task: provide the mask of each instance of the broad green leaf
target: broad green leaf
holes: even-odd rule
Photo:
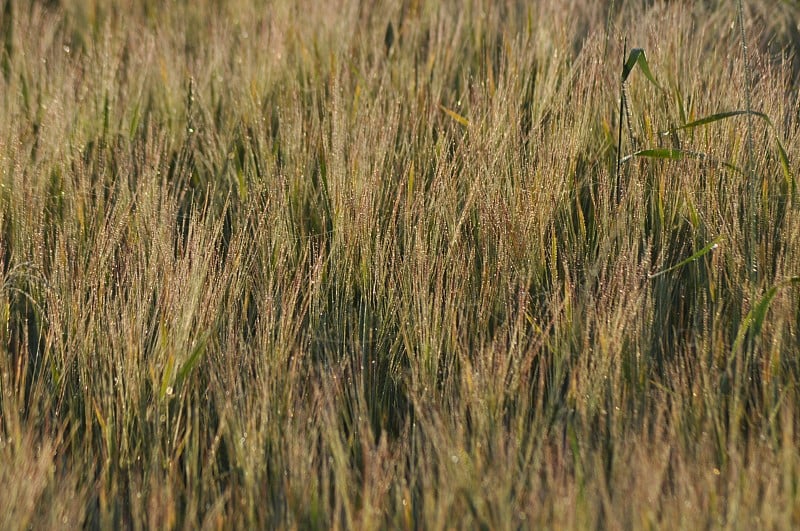
[[[700,258],[717,248],[723,237],[719,236],[701,249],[682,261],[675,265],[656,273],[649,275],[650,279],[657,277],[680,268]]]
[[[661,88],[655,78],[650,71],[644,50],[640,48],[634,48],[630,53],[623,67],[622,78],[623,83],[627,80],[634,67],[638,65],[640,69],[647,79],[657,87]]]

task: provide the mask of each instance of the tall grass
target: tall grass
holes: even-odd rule
[[[5,2],[0,29],[0,273],[0,527],[483,528],[796,527],[798,523],[800,331],[800,221],[794,180],[800,158],[796,3],[745,2],[741,29],[749,38],[751,110],[722,119],[696,121],[744,106],[737,7],[731,2],[554,2],[370,2],[148,1]],[[616,137],[622,36],[643,50],[658,87],[633,72],[625,84],[631,129],[620,147]],[[744,134],[756,111],[768,120],[753,119],[752,151]]]

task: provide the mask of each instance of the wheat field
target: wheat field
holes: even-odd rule
[[[0,85],[0,528],[313,529],[791,529],[800,526],[800,207],[796,181],[800,158],[800,3],[791,0],[714,1],[330,0],[94,0],[2,1]]]

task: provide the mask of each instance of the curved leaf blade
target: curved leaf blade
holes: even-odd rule
[[[767,114],[758,111],[738,110],[732,110],[713,114],[705,117],[685,124],[681,126],[661,133],[663,135],[668,135],[680,130],[687,130],[706,125],[729,118],[744,115],[749,115],[757,117],[763,120],[769,127],[772,131],[776,146],[784,178],[791,191],[791,195],[792,199],[796,199],[797,193],[797,186],[787,153],[776,128]]]
[[[781,288],[791,284],[800,284],[800,277],[793,277],[785,281],[774,285],[762,296],[757,305],[752,308],[745,317],[741,324],[733,345],[733,353],[738,352],[744,342],[748,332],[752,329],[754,336],[759,334],[767,314],[770,304]]]
[[[623,83],[627,80],[634,67],[638,65],[645,77],[658,88],[661,88],[650,70],[649,65],[644,50],[641,48],[632,49],[623,67],[622,78]]]
[[[718,247],[723,238],[720,236],[713,240],[701,249],[696,252],[689,257],[674,265],[668,268],[653,274],[648,275],[649,280],[680,268],[700,258],[714,250]]]
[[[646,149],[637,151],[621,159],[620,163],[626,163],[635,158],[651,158],[671,160],[682,160],[685,158],[690,158],[708,162],[720,165],[740,174],[745,174],[742,170],[733,164],[723,161],[718,160],[701,152],[675,148],[658,148],[654,149]]]

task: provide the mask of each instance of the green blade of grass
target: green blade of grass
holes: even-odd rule
[[[784,179],[791,189],[792,198],[796,199],[797,187],[787,154],[776,128],[770,118],[764,113],[758,111],[736,110],[712,114],[708,116],[688,123],[676,128],[660,133],[663,135],[668,135],[680,130],[687,130],[702,126],[733,117],[745,115],[754,116],[763,119],[772,131],[781,164]]]
[[[11,69],[11,59],[14,52],[14,27],[13,23],[14,13],[14,7],[11,0],[8,0],[4,3],[2,21],[0,24],[0,32],[4,37],[2,51],[0,51],[0,69],[6,82],[9,80]]]
[[[741,169],[734,165],[711,157],[704,153],[695,151],[673,148],[656,148],[637,151],[623,158],[620,162],[626,163],[635,158],[650,158],[670,160],[682,160],[685,158],[691,158],[723,166],[740,174],[744,173]]]
[[[778,136],[776,130],[774,136],[774,137],[778,151],[779,158],[781,163],[784,178],[791,191],[792,200],[796,200],[797,192],[797,188],[796,181],[790,167],[788,156],[783,145]]]
[[[734,353],[739,351],[747,335],[748,331],[752,330],[754,337],[760,333],[762,327],[771,303],[774,298],[780,289],[791,284],[800,284],[800,276],[796,276],[780,283],[774,285],[764,294],[756,305],[747,314],[741,324],[734,342],[732,350]]]
[[[168,393],[168,389],[172,386],[169,385],[173,372],[174,366],[174,355],[170,354],[168,357],[166,365],[162,374],[161,383],[159,390],[159,401],[163,402]]]
[[[639,157],[664,159],[673,160],[681,160],[686,156],[690,156],[693,158],[705,159],[706,158],[705,154],[697,152],[690,152],[678,149],[662,148],[657,148],[653,149],[646,149],[637,151],[621,159],[623,163],[627,162],[634,158]]]
[[[179,388],[191,371],[197,364],[200,358],[205,352],[209,334],[207,332],[197,341],[191,354],[184,362],[178,370],[175,382],[175,389]]]
[[[701,249],[696,252],[689,257],[674,265],[668,268],[648,276],[649,280],[680,268],[702,257],[717,248],[722,239],[721,235],[713,240]]]
[[[658,88],[661,88],[659,84],[651,72],[649,66],[644,50],[640,48],[632,49],[624,65],[622,73],[622,79],[623,83],[627,80],[634,67],[638,65],[645,77]]]
[[[752,328],[756,336],[760,330],[771,302],[774,298],[778,290],[778,286],[772,286],[759,301],[757,305],[750,310],[741,324],[733,345],[733,352],[738,352],[741,346],[744,341],[748,331]]]
[[[727,111],[713,114],[705,117],[685,124],[667,132],[662,132],[662,134],[667,134],[673,131],[685,130],[712,123],[732,117],[748,114],[748,111],[742,110],[737,110],[733,111]],[[759,113],[753,112],[753,114],[761,114]],[[767,116],[763,115],[761,116],[765,117]]]

